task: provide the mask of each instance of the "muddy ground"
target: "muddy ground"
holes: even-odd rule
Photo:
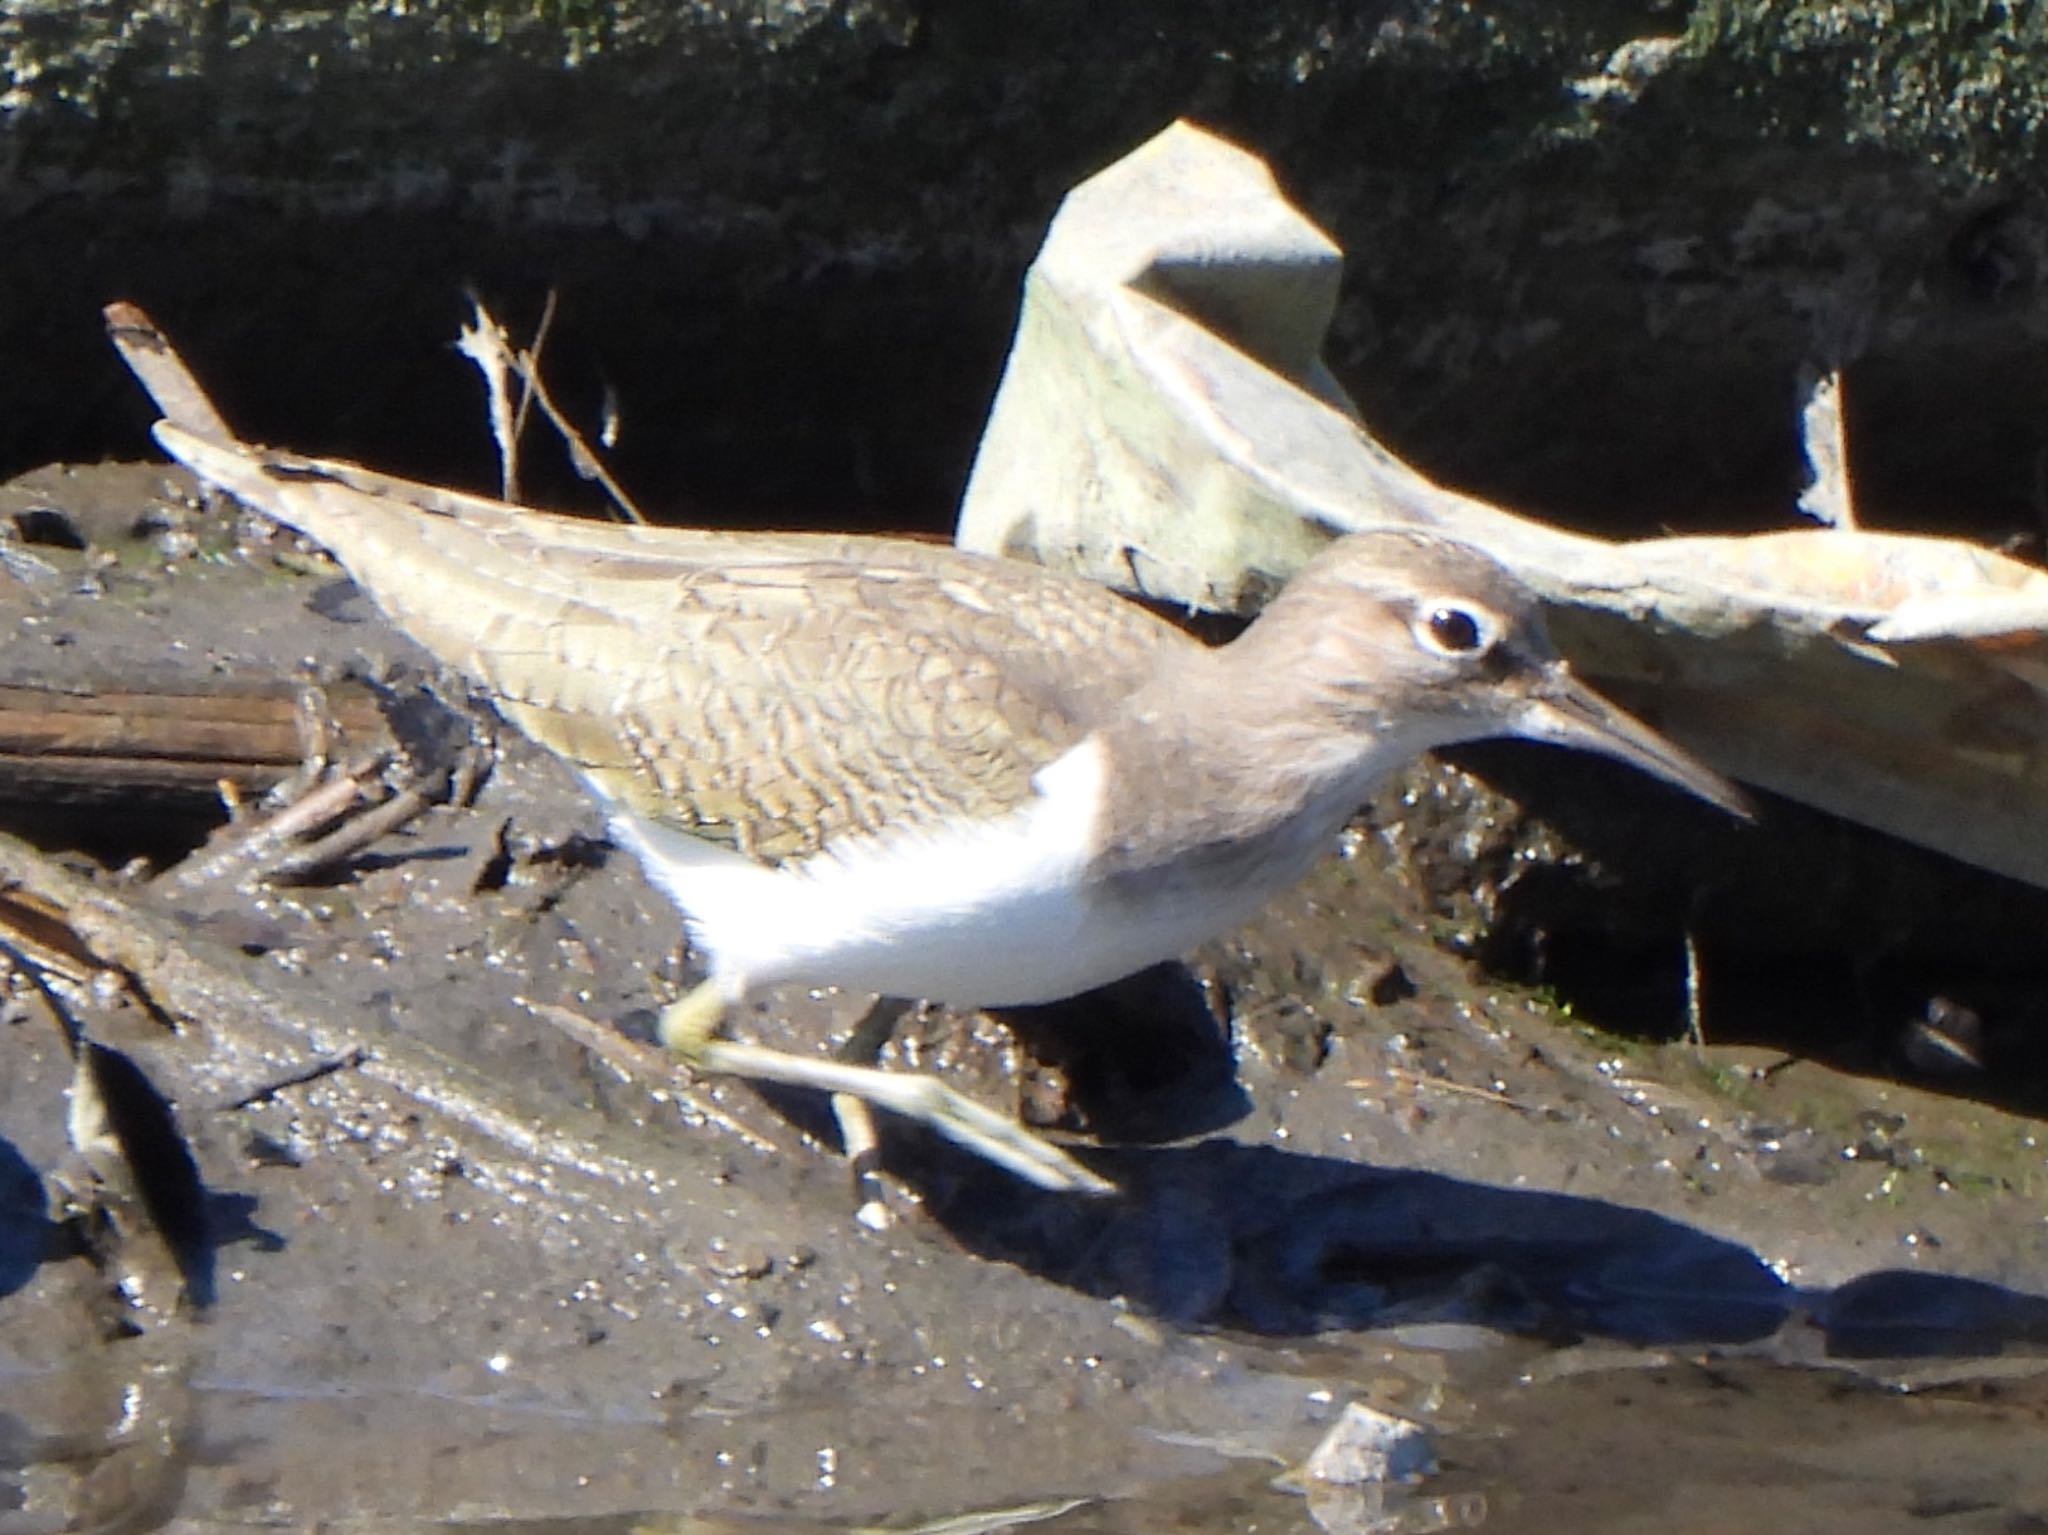
[[[920,1009],[901,1028],[891,1057],[1050,1124],[1123,1193],[1103,1202],[1038,1194],[902,1126],[888,1132],[892,1223],[864,1225],[816,1102],[604,1062],[520,1002],[559,1004],[635,1038],[691,974],[675,923],[563,770],[507,732],[473,804],[438,807],[310,885],[106,872],[125,847],[170,863],[184,829],[170,811],[64,817],[17,807],[0,860],[0,888],[54,904],[101,981],[39,990],[24,949],[0,1028],[0,1531],[543,1522],[553,1529],[897,1526],[996,1508],[1061,1529],[1724,1527],[2030,1529],[2048,1517],[2039,1435],[2048,1410],[2048,1147],[2011,1072],[1910,1079],[1883,1045],[1848,1054],[1854,1074],[1765,1042],[1712,1005],[1746,978],[1703,962],[1705,1042],[1688,1042],[1648,900],[1621,878],[1579,870],[1657,975],[1609,988],[1596,1025],[1556,986],[1511,984],[1455,951],[1489,949],[1459,872],[1468,854],[1573,860],[1540,825],[1440,764],[1387,791],[1309,884],[1181,967],[1060,1009],[1001,1019]],[[0,685],[362,673],[407,696],[426,678],[469,738],[463,699],[336,574],[277,557],[159,466],[43,471],[0,492],[16,558],[0,578]],[[194,1172],[154,1206],[96,1182],[66,1130],[75,1059],[52,1005],[167,1100]],[[1382,1504],[1274,1489],[1350,1399],[1411,1413],[1437,1430],[1438,1474]],[[782,993],[739,1020],[748,1037],[815,1050],[851,1028],[867,999]],[[20,541],[30,507],[57,509],[89,547]],[[1645,813],[1709,841],[1743,835],[1655,797]],[[1866,1029],[1868,997],[1835,995],[1842,1032]],[[1739,923],[1740,891],[1716,900],[1718,934]]]

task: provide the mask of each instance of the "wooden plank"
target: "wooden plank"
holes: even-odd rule
[[[0,801],[36,805],[101,803],[127,795],[217,800],[223,781],[245,794],[260,793],[297,771],[308,749],[299,724],[298,688],[273,678],[228,675],[204,679],[183,678],[162,688],[137,685],[134,679],[91,690],[52,688],[18,683],[0,684]],[[390,739],[375,696],[360,683],[342,683],[324,689],[327,714],[356,746]]]

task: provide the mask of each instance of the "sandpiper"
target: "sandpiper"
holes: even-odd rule
[[[1418,752],[1479,737],[1512,736],[1582,747],[1620,759],[1741,815],[1738,789],[1578,681],[1549,646],[1535,597],[1482,551],[1411,527],[1353,534],[1328,545],[1232,643],[1209,648],[1146,609],[1089,582],[1035,566],[894,538],[642,528],[600,524],[437,491],[431,509],[360,487],[362,471],[243,445],[209,411],[182,411],[158,385],[157,442],[203,479],[319,541],[403,631],[477,683],[505,717],[575,767],[608,812],[612,832],[680,910],[710,976],[660,1015],[660,1038],[693,1066],[843,1091],[917,1117],[1043,1187],[1104,1192],[1111,1185],[1021,1126],[929,1079],[771,1051],[717,1037],[725,1016],[759,989],[792,982],[969,1005],[1022,1005],[1066,997],[1171,958],[1249,918],[1320,859],[1376,782]],[[125,355],[159,369],[176,357],[139,311],[119,305],[108,316]]]

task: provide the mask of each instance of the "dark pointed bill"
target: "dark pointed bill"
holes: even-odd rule
[[[1519,731],[1527,737],[1600,753],[1667,781],[1747,821],[1756,819],[1754,806],[1740,788],[1575,678],[1561,662],[1546,666],[1530,691]]]

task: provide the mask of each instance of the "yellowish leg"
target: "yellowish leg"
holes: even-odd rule
[[[841,1136],[843,1150],[852,1178],[857,1220],[878,1232],[894,1223],[880,1177],[881,1144],[871,1104],[855,1095],[839,1092],[831,1095],[831,1109]],[[846,1042],[835,1054],[839,1062],[874,1066],[893,1034],[896,1023],[915,1005],[908,1000],[880,995],[856,1025]]]
[[[723,987],[709,979],[660,1013],[657,1032],[662,1044],[692,1068],[853,1097],[924,1124],[972,1152],[1037,1186],[1055,1191],[1105,1195],[1116,1192],[1116,1187],[1009,1117],[995,1113],[929,1076],[899,1074],[819,1057],[802,1056],[720,1038],[715,1033],[727,1010]]]
[[[727,1005],[723,989],[716,980],[707,979],[696,986],[684,997],[662,1009],[657,1023],[657,1036],[663,1046],[692,1066],[702,1064],[702,1050],[714,1041],[715,1032],[725,1016]]]

